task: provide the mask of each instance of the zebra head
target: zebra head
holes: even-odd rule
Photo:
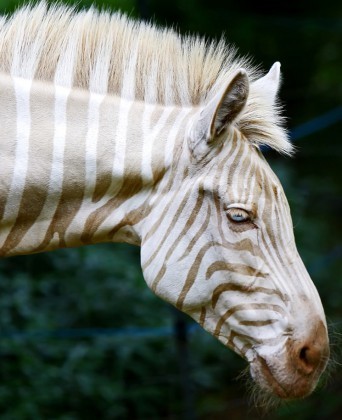
[[[280,66],[277,62],[266,76],[250,82],[246,70],[237,70],[222,91],[218,90],[204,106],[197,110],[188,126],[172,181],[154,201],[142,243],[142,262],[145,279],[155,293],[195,319],[201,326],[249,362],[252,377],[266,391],[285,399],[303,397],[313,390],[326,364],[329,354],[327,330],[324,313],[318,293],[307,272],[296,249],[289,207],[281,184],[261,154],[257,143],[267,143],[283,151],[290,151],[283,129],[279,127],[275,101],[280,75]],[[263,113],[258,112],[257,99],[262,105]]]

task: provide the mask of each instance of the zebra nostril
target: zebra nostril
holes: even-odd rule
[[[309,348],[306,346],[305,346],[300,350],[299,357],[304,363],[307,363],[307,353]]]
[[[315,370],[319,365],[321,361],[322,357],[322,355],[320,349],[316,348],[312,346],[312,347],[305,345],[300,349],[299,354],[298,367],[303,371],[306,373],[310,373]]]
[[[299,371],[305,374],[310,374],[318,370],[321,370],[329,356],[329,350],[328,341],[325,328],[322,324],[317,327],[311,335],[305,341],[295,342],[297,341],[292,342],[293,360],[298,371]]]

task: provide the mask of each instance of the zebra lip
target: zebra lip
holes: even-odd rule
[[[292,400],[305,397],[311,393],[316,382],[315,375],[302,375],[297,372],[294,372],[289,369],[289,379],[281,384],[277,379],[271,368],[263,357],[257,356],[256,360],[257,362],[257,370],[262,379],[257,380],[263,389],[270,391],[278,397],[284,400]]]
[[[267,387],[270,387],[275,394],[279,397],[283,399],[287,399],[292,397],[288,394],[288,393],[279,383],[275,378],[271,370],[267,364],[267,362],[261,356],[257,356],[256,360],[258,361],[262,375],[267,384]]]

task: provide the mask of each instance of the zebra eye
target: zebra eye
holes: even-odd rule
[[[228,219],[234,223],[243,223],[247,222],[251,220],[251,218],[248,212],[242,209],[236,208],[231,208],[227,210]]]

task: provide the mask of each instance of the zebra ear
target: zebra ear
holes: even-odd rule
[[[279,88],[281,80],[280,71],[280,62],[275,62],[267,74],[263,77],[257,80],[253,83],[253,87],[260,91],[261,94],[272,106],[275,102],[276,98]]]
[[[249,89],[249,83],[247,74],[244,69],[240,69],[235,74],[227,85],[213,97],[202,110],[197,120],[193,126],[191,131],[189,145],[191,151],[194,156],[199,159],[207,155],[219,135],[238,117],[245,105],[248,97]]]

